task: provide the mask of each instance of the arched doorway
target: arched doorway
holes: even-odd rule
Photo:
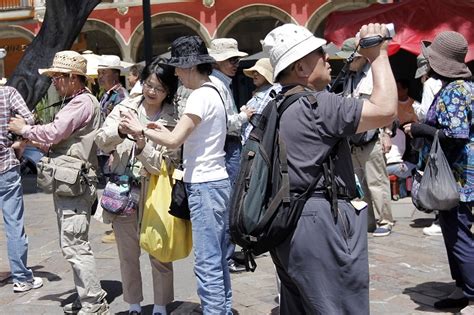
[[[2,60],[0,60],[0,78],[4,76],[8,78],[14,71],[18,63],[23,56],[24,51],[34,38],[34,34],[24,28],[12,26],[4,26],[0,28],[0,47],[5,48],[7,52],[6,57]]]
[[[122,38],[120,36],[111,26],[105,23],[95,20],[88,20],[84,26],[82,30],[81,34],[84,38],[86,42],[86,49],[91,51],[96,54],[101,55],[116,55],[123,59],[126,57],[124,53],[125,45]]]
[[[287,23],[295,23],[292,17],[285,12],[276,7],[265,5],[249,5],[251,6],[244,7],[230,14],[222,21],[217,30],[215,38],[228,37],[234,38],[238,41],[239,49],[246,52],[251,55],[261,51],[261,46],[260,42],[271,30],[280,25]]]
[[[152,55],[155,56],[163,54],[167,52],[173,41],[177,38],[181,36],[198,35],[194,30],[184,25],[180,24],[166,24],[162,25],[158,25],[152,29]],[[144,60],[144,43],[142,38],[137,51],[137,56],[138,60]]]
[[[181,36],[196,35],[200,36],[208,45],[210,41],[210,37],[205,27],[198,21],[190,16],[177,13],[167,12],[169,13],[162,13],[152,16],[152,55],[155,56],[160,55],[167,52],[172,42],[177,38]],[[140,61],[144,59],[144,43],[143,24],[140,24],[134,32],[130,41],[130,55],[136,61]]]

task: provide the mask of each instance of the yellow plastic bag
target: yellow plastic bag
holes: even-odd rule
[[[161,166],[161,171],[159,176],[155,175],[151,175],[145,202],[143,215],[140,232],[140,246],[152,256],[163,262],[169,262],[181,259],[188,256],[192,247],[192,229],[190,221],[177,218],[168,213],[171,197],[172,185],[165,161],[163,160]]]

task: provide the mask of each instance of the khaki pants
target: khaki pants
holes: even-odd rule
[[[113,220],[113,229],[115,234],[119,257],[122,280],[123,294],[124,301],[130,304],[138,304],[143,300],[142,287],[142,280],[139,260],[141,253],[139,242],[138,219],[136,214],[128,217],[122,216],[116,216]],[[154,298],[154,304],[161,305],[166,305],[174,300],[173,273],[172,263],[164,263],[159,261],[151,256],[149,256],[151,264],[153,282]]]
[[[101,288],[99,279],[97,277],[95,261],[88,237],[90,218],[90,210],[95,197],[95,188],[91,187],[84,195],[77,197],[62,197],[54,194],[53,198],[56,212],[59,231],[59,240],[62,253],[66,260],[70,263],[73,270],[74,283],[83,309],[87,309],[94,305],[98,304],[106,297],[106,292]]]
[[[391,208],[391,199],[390,184],[386,168],[386,164],[380,140],[376,140],[369,143],[361,147],[352,146],[352,159],[355,172],[362,186],[364,193],[364,200],[368,205],[368,230],[372,231],[378,226],[389,224],[393,225],[393,220]]]

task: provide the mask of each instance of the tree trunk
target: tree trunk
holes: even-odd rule
[[[38,73],[38,68],[46,68],[50,66],[56,52],[64,50],[70,49],[74,41],[77,37],[91,12],[102,1],[98,0],[46,0],[46,9],[43,23],[39,32],[27,49],[7,84],[14,87],[20,92],[29,108],[33,109],[46,92],[51,82],[49,78]]]

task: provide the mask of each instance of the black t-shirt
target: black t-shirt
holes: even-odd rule
[[[280,133],[286,145],[289,168],[290,187],[293,192],[304,192],[321,170],[314,165],[322,165],[334,146],[338,145],[339,151],[335,160],[335,173],[338,181],[343,183],[351,194],[355,196],[354,175],[350,150],[346,137],[353,135],[357,129],[361,115],[363,100],[341,97],[327,91],[313,92],[318,104],[311,104],[305,96],[294,103],[283,113],[280,123]],[[317,188],[321,187],[318,183]]]

